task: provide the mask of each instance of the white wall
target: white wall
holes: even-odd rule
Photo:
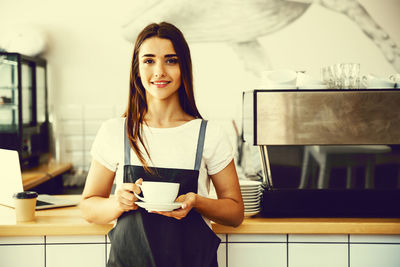
[[[70,106],[82,110],[97,110],[102,107],[110,111],[104,118],[120,115],[126,106],[132,45],[123,39],[120,33],[120,27],[127,17],[127,10],[131,10],[140,1],[116,0],[112,1],[76,0],[0,0],[0,33],[14,24],[23,23],[38,26],[48,33],[48,50],[42,55],[48,62],[48,81],[52,113],[58,124],[57,129],[64,129],[70,124],[82,123],[85,116],[81,114],[76,117],[67,114]],[[386,76],[396,72],[383,56],[381,52],[353,22],[344,16],[314,3],[298,20],[279,31],[258,39],[268,56],[273,68],[287,68],[305,71],[318,78],[322,66],[340,62],[360,62],[362,74],[371,73]],[[244,70],[242,63],[229,44],[223,43],[190,43],[192,53],[196,94],[199,108],[205,117],[227,120],[234,118],[240,120],[241,108],[241,91],[252,89],[257,83],[256,77]],[[400,16],[400,0],[359,0],[380,26],[400,45]],[[101,114],[92,119],[89,141],[103,119]],[[90,141],[84,142],[78,150],[86,156]],[[79,160],[82,167],[87,166],[88,162]],[[63,151],[61,156],[68,160],[67,153]],[[61,144],[64,150],[68,149]]]

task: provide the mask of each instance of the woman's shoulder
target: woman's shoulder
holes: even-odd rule
[[[207,120],[207,133],[212,133],[210,134],[216,135],[220,134],[223,130],[222,126],[220,122],[216,120]]]
[[[210,120],[207,125],[207,126],[203,155],[207,168],[208,175],[212,175],[217,173],[227,166],[232,159],[234,155],[233,145],[232,140],[232,135],[228,134],[229,124],[228,122],[217,120]]]
[[[205,139],[206,137],[206,144],[213,146],[217,145],[220,142],[226,142],[226,141],[230,142],[230,135],[227,130],[226,124],[218,120],[207,120],[207,125]]]

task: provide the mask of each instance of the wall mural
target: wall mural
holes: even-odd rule
[[[271,69],[272,67],[267,56],[259,42],[258,38],[280,30],[289,25],[299,18],[313,5],[320,5],[330,10],[346,16],[356,24],[360,29],[380,50],[385,58],[397,72],[400,72],[400,49],[388,34],[378,24],[358,0],[249,0],[245,1],[239,0],[206,0],[198,1],[176,0],[152,0],[150,1],[140,1],[130,15],[130,20],[123,27],[123,34],[126,40],[134,42],[139,31],[148,23],[166,21],[173,23],[184,32],[188,42],[225,42],[232,46],[237,55],[243,62],[245,69],[258,76],[258,71]]]

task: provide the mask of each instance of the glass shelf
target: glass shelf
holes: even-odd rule
[[[18,104],[18,92],[19,94],[18,88],[7,89],[6,90],[5,87],[1,88],[0,89],[2,89],[4,90],[0,90],[0,106],[9,105],[13,105],[17,106]]]
[[[18,63],[15,59],[17,58],[14,56],[9,56],[3,55],[1,56],[0,57],[0,65],[7,65],[17,67]],[[11,58],[12,58],[12,60],[8,59]]]
[[[19,129],[17,124],[9,125],[4,125],[0,124],[0,131],[4,133],[13,133],[18,132],[18,128]]]
[[[1,100],[0,102],[0,109],[18,109],[18,105],[17,104],[9,103],[1,103]]]

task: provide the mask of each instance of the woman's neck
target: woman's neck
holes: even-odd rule
[[[191,120],[196,119],[192,116],[191,116],[184,112],[179,102],[179,97],[174,99],[165,100],[151,99],[148,103],[148,109],[144,117],[144,121],[148,126],[156,128],[167,128],[179,126]]]

